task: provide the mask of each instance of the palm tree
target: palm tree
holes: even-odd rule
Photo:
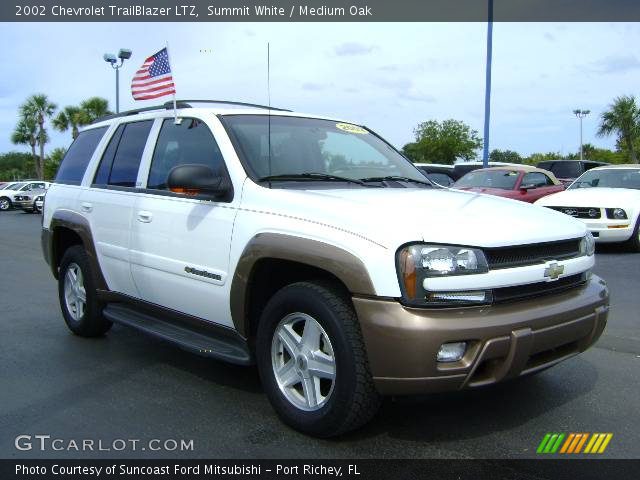
[[[40,177],[43,171],[38,169],[40,166],[37,160],[36,149],[38,129],[37,123],[33,119],[24,117],[20,119],[11,136],[12,144],[29,145],[31,148],[33,158],[37,176]]]
[[[608,136],[615,133],[618,137],[618,143],[627,149],[632,163],[639,163],[634,146],[635,141],[640,137],[640,110],[633,95],[626,95],[615,98],[609,109],[601,114],[601,120],[597,136]]]
[[[72,132],[72,137],[75,141],[79,133],[78,128],[86,123],[84,123],[83,113],[80,108],[73,106],[65,106],[52,121],[53,127],[57,130],[63,132],[71,128]]]
[[[38,165],[36,169],[41,180],[44,170],[44,146],[48,140],[47,132],[44,126],[47,119],[52,117],[57,108],[56,104],[52,103],[45,94],[35,94],[28,98],[25,103],[21,106],[21,112],[23,117],[32,119],[36,121],[38,125],[38,130],[37,141],[40,151],[40,155],[37,163]]]
[[[85,120],[87,125],[88,124],[103,116],[109,115],[112,113],[108,107],[108,102],[106,99],[99,97],[92,97],[80,103],[80,108],[85,116],[84,120]]]

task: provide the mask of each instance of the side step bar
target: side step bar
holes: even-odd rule
[[[160,318],[137,310],[125,304],[119,303],[113,303],[106,306],[103,310],[104,317],[113,322],[134,328],[155,337],[175,344],[185,350],[207,357],[211,357],[239,365],[253,365],[252,357],[244,339],[232,330],[223,334],[215,332],[211,329],[201,328],[172,321],[168,318]]]

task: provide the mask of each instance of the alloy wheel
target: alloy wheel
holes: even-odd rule
[[[273,334],[271,354],[273,372],[280,391],[291,404],[304,411],[313,411],[322,408],[328,401],[334,389],[336,374],[336,366],[333,348],[328,335],[319,322],[305,313],[297,312],[288,315],[280,321]]]

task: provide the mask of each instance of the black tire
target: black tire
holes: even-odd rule
[[[102,305],[97,299],[94,277],[87,254],[82,246],[76,245],[68,248],[65,252],[60,265],[58,283],[59,300],[64,319],[69,329],[77,335],[85,337],[94,337],[104,335],[113,324],[102,316]],[[77,265],[82,274],[86,300],[82,315],[74,319],[74,314],[70,309],[65,294],[65,284],[69,267],[75,270]]]
[[[367,356],[358,321],[349,297],[326,282],[300,282],[282,288],[270,299],[261,316],[257,331],[256,346],[257,363],[263,386],[272,405],[279,416],[286,424],[304,433],[319,437],[331,437],[356,429],[369,421],[378,410],[381,399],[375,388],[369,368]],[[299,312],[310,316],[319,323],[329,337],[335,361],[335,381],[325,404],[316,411],[304,411],[286,398],[277,383],[272,362],[272,342],[276,328],[285,317],[293,312]]]
[[[636,222],[636,224],[633,233],[631,237],[627,242],[627,246],[631,251],[636,252],[640,252],[640,216]]]
[[[7,197],[0,197],[0,211],[7,211],[11,209],[12,208],[12,204],[11,200]]]

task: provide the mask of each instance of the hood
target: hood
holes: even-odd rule
[[[251,187],[243,199],[243,206],[322,223],[361,236],[390,249],[411,241],[423,241],[485,247],[491,247],[544,242],[583,236],[586,232],[584,224],[561,213],[521,202],[498,197],[446,189],[398,188],[380,188],[313,190],[273,189],[266,192],[258,192]],[[269,195],[268,201],[262,195]]]
[[[582,188],[566,190],[544,197],[535,203],[539,205],[558,206],[585,207],[612,208],[628,206],[637,204],[640,200],[640,191],[631,189],[617,188],[599,188]]]

